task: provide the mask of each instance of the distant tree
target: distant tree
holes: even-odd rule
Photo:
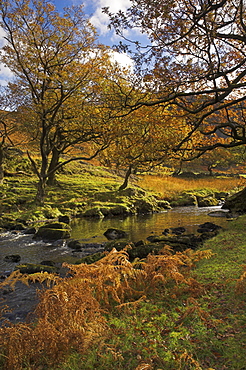
[[[198,131],[206,137],[215,134],[219,141],[210,144],[197,141],[196,152],[197,156],[217,147],[233,147],[246,144],[245,122],[239,114],[236,120],[231,121],[232,112],[241,108],[245,110],[246,68],[246,58],[245,54],[246,40],[245,36],[246,24],[246,5],[245,0],[193,0],[187,1],[153,0],[131,0],[131,6],[126,12],[110,13],[108,8],[104,10],[110,17],[110,27],[114,27],[117,34],[123,37],[123,41],[119,44],[118,49],[130,52],[136,63],[136,73],[139,79],[139,84],[144,90],[153,94],[148,93],[139,101],[126,101],[126,105],[131,109],[143,106],[149,107],[169,103],[178,107],[182,115],[186,115],[190,130],[176,146],[176,150],[184,150],[188,141]],[[129,40],[130,30],[137,30],[145,35],[148,40],[144,46],[137,40]],[[220,111],[224,111],[224,120],[217,120]],[[221,131],[226,134],[227,140],[221,140]],[[225,111],[230,113],[226,119]],[[210,124],[210,130],[205,129]]]

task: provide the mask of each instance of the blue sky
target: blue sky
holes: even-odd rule
[[[104,7],[109,7],[112,12],[116,12],[120,10],[125,11],[131,4],[130,0],[53,0],[54,4],[60,12],[64,7],[74,5],[78,5],[83,4],[85,13],[90,19],[92,23],[97,29],[100,41],[101,42],[110,46],[117,42],[118,38],[115,35],[113,31],[109,31],[108,27],[108,17],[100,10]]]

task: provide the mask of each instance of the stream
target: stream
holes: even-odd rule
[[[190,207],[183,207],[181,208],[175,208],[162,213],[147,215],[130,216],[125,218],[84,219],[78,219],[71,221],[72,233],[71,237],[78,240],[86,245],[82,252],[75,251],[67,247],[66,241],[58,241],[51,244],[40,241],[34,240],[32,235],[26,235],[21,232],[5,232],[0,234],[0,278],[3,279],[5,275],[13,271],[16,265],[22,263],[39,263],[45,260],[50,260],[57,263],[68,262],[73,263],[83,256],[103,250],[103,245],[107,240],[103,234],[109,228],[115,228],[123,230],[127,233],[127,237],[124,241],[135,241],[144,240],[151,235],[162,235],[163,229],[181,226],[185,227],[188,233],[195,233],[198,225],[208,221],[212,222],[225,228],[227,223],[226,217],[214,217],[208,216],[208,212],[220,210],[220,207],[208,207],[204,208]],[[18,281],[14,289],[5,288],[0,291],[0,298],[11,310],[2,316],[14,323],[32,319],[33,315],[33,311],[38,301],[36,295],[36,290],[41,288],[38,284],[32,284],[28,287]],[[4,257],[13,254],[21,255],[21,259],[19,263],[5,262]],[[4,321],[0,317],[0,324]]]
[[[182,226],[186,228],[188,233],[195,233],[198,225],[208,221],[213,222],[223,227],[227,224],[226,217],[214,217],[208,216],[209,212],[220,209],[220,207],[180,207],[174,208],[165,212],[148,215],[129,216],[124,218],[85,219],[85,218],[73,220],[71,224],[72,228],[71,238],[77,239],[82,243],[88,245],[82,252],[75,251],[67,247],[65,241],[59,241],[51,243],[46,243],[42,241],[33,240],[31,235],[26,235],[21,232],[5,232],[0,235],[0,274],[6,271],[11,271],[15,268],[16,264],[25,263],[39,263],[45,260],[50,260],[57,263],[65,261],[72,263],[84,256],[104,249],[102,244],[108,240],[103,234],[109,228],[116,228],[125,231],[127,234],[126,242],[131,241],[135,242],[140,240],[144,240],[151,235],[162,235],[163,229],[174,227]],[[21,259],[19,263],[8,262],[4,260],[5,256],[15,254],[20,255]]]

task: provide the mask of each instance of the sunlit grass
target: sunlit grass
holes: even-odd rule
[[[180,192],[188,190],[209,189],[216,191],[223,191],[228,192],[232,190],[237,191],[241,189],[245,184],[246,180],[242,178],[229,177],[211,178],[204,178],[186,179],[168,176],[157,176],[145,175],[140,178],[138,185],[148,190],[153,191],[160,193],[164,197],[169,197]]]

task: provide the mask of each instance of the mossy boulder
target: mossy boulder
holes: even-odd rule
[[[71,240],[67,243],[68,248],[70,248],[76,250],[81,250],[82,246],[82,245],[79,240],[73,239]]]
[[[170,204],[167,200],[158,200],[157,203],[158,208],[163,209],[170,209],[172,208]]]
[[[244,189],[237,193],[227,198],[225,202],[222,207],[224,209],[229,209],[232,214],[245,214],[246,212],[246,186]]]
[[[141,199],[138,199],[134,201],[134,205],[137,214],[149,214],[154,213],[157,209],[157,201],[153,198],[145,198]]]
[[[15,270],[19,270],[21,273],[26,274],[31,274],[43,272],[55,273],[57,272],[57,268],[55,266],[51,266],[39,264],[26,263],[26,264],[17,265],[15,268]]]
[[[130,208],[126,205],[122,204],[123,205],[118,205],[114,206],[111,208],[110,209],[110,214],[112,214],[114,216],[124,215],[128,215],[132,213],[131,212]]]
[[[184,251],[184,250],[189,248],[194,249],[201,245],[203,241],[202,237],[194,234],[190,234],[188,235],[184,235],[156,236],[150,236],[146,239],[152,243],[161,243],[165,245],[168,245],[177,251]]]
[[[140,242],[132,243],[128,245],[127,252],[129,256],[129,260],[132,261],[137,258],[142,259],[147,257],[149,253],[156,254],[164,247],[165,243],[150,243],[142,241]],[[118,242],[114,241],[116,242],[110,242],[106,243],[105,248],[106,251],[111,251],[114,247],[118,252],[126,247],[126,243],[124,242]]]
[[[103,252],[98,252],[93,254],[80,258],[82,259],[77,260],[75,264],[80,264],[82,263],[91,264],[96,262],[104,257],[105,257],[105,253]]]
[[[178,207],[193,206],[197,206],[197,198],[195,194],[186,192],[182,192],[170,200],[170,206],[173,207]]]
[[[104,233],[104,234],[108,240],[113,240],[125,238],[127,237],[127,233],[125,231],[117,229],[111,228],[107,229]]]
[[[197,196],[197,199],[198,207],[204,207],[217,206],[219,203],[218,199],[217,199],[213,196],[205,197]]]
[[[55,222],[57,223],[48,223],[40,227],[34,236],[34,239],[39,238],[46,241],[50,241],[62,239],[66,239],[70,238],[71,234],[71,228],[68,224],[60,222]]]
[[[104,215],[101,210],[100,207],[93,207],[93,208],[86,210],[83,214],[84,217],[101,218],[105,217],[104,216]]]

